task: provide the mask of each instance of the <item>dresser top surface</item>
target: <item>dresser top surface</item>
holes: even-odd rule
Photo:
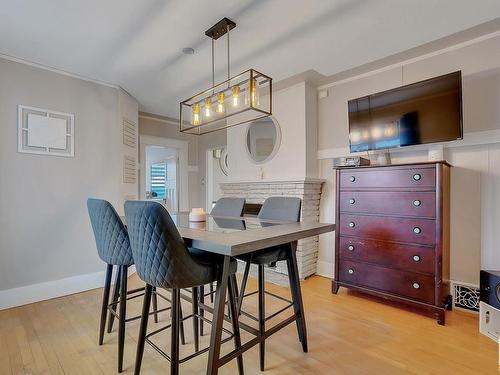
[[[442,160],[440,161],[426,161],[420,162],[404,163],[392,164],[382,165],[372,164],[374,165],[360,166],[339,167],[333,168],[336,169],[342,170],[359,169],[382,168],[399,167],[403,167],[407,166],[408,167],[426,165],[432,165],[441,164],[445,165],[449,167],[453,166],[447,162],[448,161]]]

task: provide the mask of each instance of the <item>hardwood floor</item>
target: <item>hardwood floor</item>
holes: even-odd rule
[[[290,325],[267,340],[266,374],[497,374],[498,344],[479,334],[477,316],[464,312],[454,311],[447,314],[446,327],[437,325],[435,320],[378,302],[372,298],[341,289],[338,295],[330,295],[330,280],[319,277],[313,277],[303,282],[303,290],[309,341],[309,353],[302,353],[298,340],[295,325]],[[91,291],[2,311],[0,311],[0,374],[117,374],[117,344],[116,323],[113,333],[105,335],[104,346],[97,346],[99,309],[102,289]],[[139,321],[127,324],[124,365],[126,374],[133,373]],[[147,345],[141,374],[169,374],[168,362]],[[207,356],[205,354],[180,366],[182,374],[204,374]],[[245,374],[258,374],[258,346],[244,354]],[[192,350],[191,320],[185,323],[187,345],[182,348],[181,356]],[[127,317],[140,312],[142,298],[129,301]],[[220,374],[236,374],[236,365],[234,361],[221,369]],[[269,284],[267,289],[287,297],[288,289]],[[280,307],[281,303],[269,298],[266,302],[269,313]],[[251,312],[256,304],[252,297],[245,300],[244,309]],[[168,331],[158,336],[156,342],[169,344]],[[157,327],[169,321],[169,313],[162,313]],[[130,281],[131,287],[140,285],[140,281],[134,275]],[[207,344],[209,336],[206,332],[199,347]],[[232,341],[224,345],[225,351],[232,349]],[[191,309],[187,304],[182,307],[186,315]],[[150,318],[150,330],[156,326]],[[255,282],[251,279],[250,288],[255,287]],[[243,341],[250,336],[243,335]]]

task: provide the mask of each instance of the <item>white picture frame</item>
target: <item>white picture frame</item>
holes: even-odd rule
[[[74,157],[74,115],[72,114],[23,105],[18,105],[18,152],[23,153],[70,157]]]

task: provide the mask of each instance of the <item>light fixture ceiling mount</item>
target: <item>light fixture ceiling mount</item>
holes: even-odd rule
[[[268,116],[272,114],[272,78],[253,69],[248,70],[235,76],[230,77],[230,55],[229,32],[236,27],[236,23],[226,18],[224,18],[209,29],[204,34],[211,38],[212,48],[212,87],[205,90],[180,103],[180,118],[179,123],[181,132],[199,135],[208,133],[245,123]],[[225,35],[227,36],[227,79],[221,83],[215,84],[215,72],[214,55],[215,41]]]

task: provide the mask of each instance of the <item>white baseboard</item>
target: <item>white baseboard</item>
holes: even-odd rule
[[[332,262],[320,261],[319,259],[317,262],[317,275],[324,276],[324,277],[333,278],[333,270],[334,266]]]
[[[105,275],[105,271],[87,274],[51,281],[0,291],[0,310],[6,309],[32,303],[50,299],[103,287]],[[129,267],[128,275],[135,273],[135,266]]]

